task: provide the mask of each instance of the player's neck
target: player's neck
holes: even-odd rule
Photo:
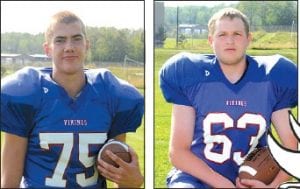
[[[86,82],[84,71],[73,74],[68,75],[60,73],[61,72],[54,71],[52,74],[52,79],[62,87],[63,87],[68,94],[71,98],[75,99],[77,95],[78,95],[85,84]]]
[[[243,59],[237,63],[233,64],[228,64],[220,63],[220,66],[222,71],[224,75],[227,79],[229,82],[233,84],[238,82],[244,74],[246,70],[247,66],[246,59]]]

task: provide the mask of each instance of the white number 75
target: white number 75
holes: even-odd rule
[[[60,156],[53,174],[51,178],[46,178],[45,185],[49,186],[58,187],[66,187],[66,181],[63,177],[66,168],[69,162],[74,143],[74,133],[40,133],[40,144],[41,148],[48,150],[50,145],[57,144],[62,144],[62,150]],[[98,172],[95,165],[95,156],[89,156],[89,144],[102,144],[106,141],[107,137],[106,133],[79,133],[79,160],[86,168],[94,166],[94,175],[86,179],[85,173],[80,173],[76,175],[76,182],[82,187],[89,186],[96,183],[98,178]]]

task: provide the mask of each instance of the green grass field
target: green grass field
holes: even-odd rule
[[[184,48],[175,49],[175,39],[167,39],[164,48],[155,49],[154,54],[155,69],[154,82],[155,102],[154,106],[155,110],[154,118],[155,116],[154,125],[155,151],[154,162],[155,166],[154,175],[155,180],[154,183],[155,188],[165,188],[166,186],[165,181],[167,174],[171,168],[168,157],[168,151],[170,130],[171,114],[171,104],[166,103],[162,95],[161,91],[159,87],[159,82],[158,73],[161,67],[166,60],[172,56],[180,52],[185,51],[196,53],[206,53],[211,54],[212,52],[208,44],[206,39],[193,40],[193,50],[189,49],[188,47],[191,47],[190,39]],[[278,47],[282,47],[282,43],[274,42],[274,40],[279,38],[278,42],[288,38],[289,34],[283,35],[282,33],[274,34],[262,34],[258,33],[253,36],[258,38],[250,47],[246,54],[253,55],[265,55],[280,54],[287,57],[296,63],[297,63],[297,50],[292,42],[288,43],[286,42],[283,48]],[[297,108],[294,108],[293,111],[294,115],[297,115]],[[266,44],[265,38],[273,39]],[[265,44],[263,49],[259,49],[258,46],[264,46],[261,44]],[[262,38],[262,41],[258,40]]]
[[[128,67],[125,69],[121,66],[107,66],[106,68],[110,70],[116,75],[120,78],[126,80],[130,83],[136,87],[137,87],[140,92],[144,97],[144,68],[142,67]],[[145,147],[144,122],[144,118],[141,125],[137,130],[136,133],[128,133],[126,139],[127,143],[136,151],[138,155],[140,168],[143,176],[145,172],[144,168],[145,168],[144,162],[145,152]],[[21,68],[17,66],[12,68],[6,67],[7,71],[5,75],[1,75],[4,76],[13,73],[15,70]],[[113,183],[109,182],[108,181],[108,186],[109,188],[113,188]],[[3,143],[3,134],[1,131],[1,146]],[[97,67],[93,65],[89,65],[86,67],[91,68],[95,68]],[[50,66],[50,63],[46,65]]]

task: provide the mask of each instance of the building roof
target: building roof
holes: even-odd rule
[[[1,57],[7,57],[7,58],[11,57],[12,58],[17,57],[23,55],[21,54],[13,54],[5,53],[1,53]]]
[[[28,55],[34,58],[49,58],[47,55],[43,54],[31,54],[33,55]]]

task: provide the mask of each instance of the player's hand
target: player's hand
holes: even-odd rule
[[[248,188],[250,187],[241,183],[241,180],[238,176],[236,179],[236,187],[239,188]]]
[[[211,177],[214,178],[215,183],[214,181],[213,185],[211,185],[211,188],[235,188],[235,184],[228,179],[221,175],[217,173],[215,173],[217,174]]]
[[[218,181],[217,185],[218,184],[216,187],[212,187],[214,188],[235,188],[235,185],[230,181],[226,179],[222,181]]]
[[[236,181],[236,187],[239,188],[270,188],[269,186],[258,180],[250,179],[241,179],[237,178]]]
[[[119,165],[119,167],[117,168],[101,160],[98,161],[98,166],[97,166],[99,173],[107,179],[115,183],[120,187],[131,188],[138,188],[143,184],[144,180],[144,179],[140,171],[138,160],[138,157],[134,150],[130,147],[129,146],[129,151],[131,155],[131,162],[129,163],[126,162],[108,150],[106,152],[109,157]]]

